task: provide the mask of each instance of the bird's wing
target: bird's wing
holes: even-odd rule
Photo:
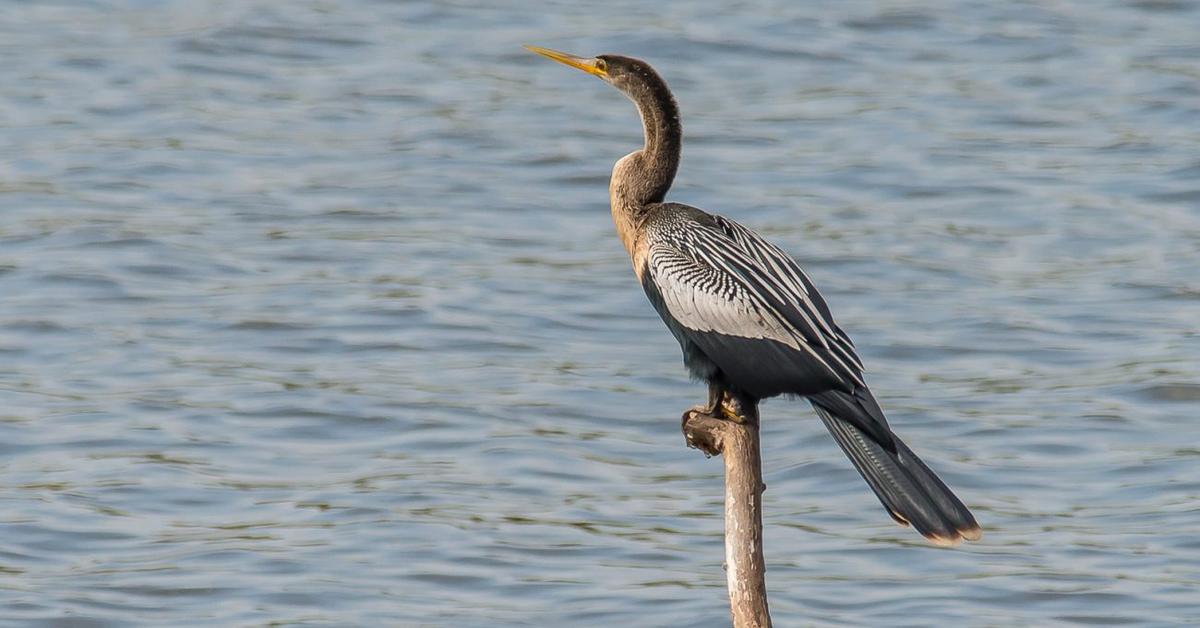
[[[720,226],[689,221],[686,229],[673,230],[671,236],[655,238],[648,249],[647,270],[666,311],[694,342],[727,374],[745,373],[746,379],[769,380],[778,383],[779,392],[807,393],[818,381],[846,390],[864,386],[861,376],[862,367],[851,345],[841,339],[816,291],[797,274],[794,261],[788,265],[770,255],[771,249],[762,249],[757,256]],[[750,345],[733,339],[765,341]]]
[[[865,369],[855,351],[852,340],[835,322],[825,301],[806,273],[793,258],[778,247],[751,230],[734,221],[721,216],[713,216],[716,226],[773,277],[781,284],[787,297],[783,306],[789,312],[801,313],[804,320],[809,321],[823,344],[851,365],[860,375]]]

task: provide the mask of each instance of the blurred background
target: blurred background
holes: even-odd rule
[[[722,546],[722,465],[684,447],[677,418],[705,392],[686,378],[675,342],[646,302],[610,223],[606,185],[612,162],[641,144],[637,111],[610,86],[521,50],[526,42],[586,55],[615,52],[649,59],[676,90],[685,123],[685,158],[671,198],[732,217],[777,241],[805,266],[858,346],[893,425],[972,507],[987,532],[981,542],[945,551],[894,525],[803,402],[771,401],[764,408],[766,550],[772,610],[778,625],[1162,625],[1200,621],[1200,363],[1200,7],[1194,1],[638,3],[227,1],[7,1],[0,24],[0,618],[9,626],[558,625],[727,626]]]

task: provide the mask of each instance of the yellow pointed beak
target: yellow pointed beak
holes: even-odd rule
[[[607,78],[607,73],[605,65],[603,61],[599,59],[590,59],[579,57],[566,53],[536,46],[528,45],[523,46],[533,52],[551,59],[558,62],[575,68],[590,74],[603,78]]]

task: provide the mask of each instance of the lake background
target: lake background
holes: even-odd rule
[[[764,406],[768,586],[776,625],[1167,625],[1200,622],[1200,5],[1190,1],[693,3],[221,2],[5,2],[0,20],[0,600],[0,624],[16,626],[726,626],[729,618],[722,567],[722,464],[684,447],[677,418],[705,392],[685,376],[676,345],[637,287],[607,211],[607,180],[613,162],[642,141],[634,107],[604,83],[521,50],[526,42],[588,55],[612,51],[649,59],[677,92],[685,127],[685,158],[671,198],[732,217],[777,241],[806,267],[857,345],[893,425],[973,509],[986,531],[983,541],[946,551],[893,524],[804,403],[773,400]]]

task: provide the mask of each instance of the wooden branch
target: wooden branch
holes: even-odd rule
[[[761,497],[765,486],[762,481],[758,410],[757,403],[726,394],[721,406],[722,418],[706,414],[703,408],[693,408],[683,415],[682,427],[688,446],[699,449],[709,456],[722,454],[725,468],[725,540],[727,583],[734,628],[770,628],[771,624],[768,607],[765,582],[765,562],[762,546],[762,526]]]

